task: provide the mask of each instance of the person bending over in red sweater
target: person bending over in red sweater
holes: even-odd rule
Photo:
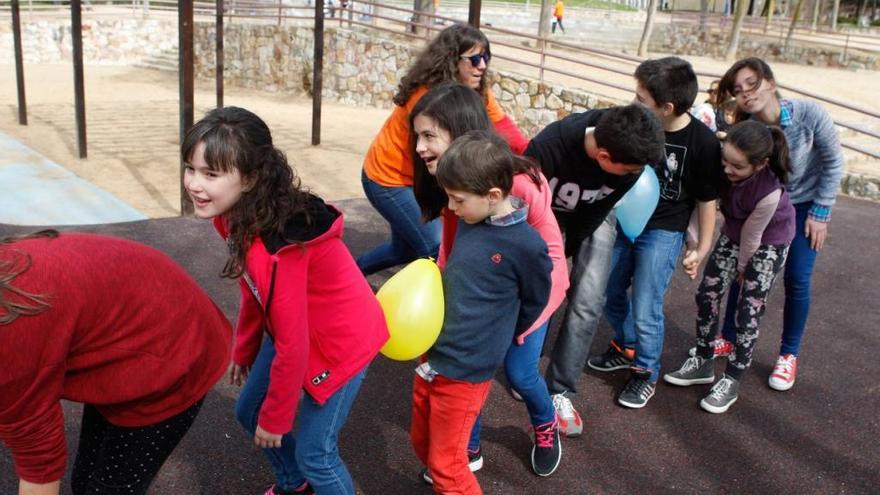
[[[84,403],[80,437],[71,483],[74,495],[99,493],[145,494],[153,478],[194,421],[206,394],[223,374],[229,360],[232,330],[227,319],[200,287],[170,258],[153,248],[127,240],[93,234],[44,232],[33,235],[0,240],[0,364],[0,440],[10,449],[20,481],[19,495],[58,494],[66,463],[66,449],[61,399]]]

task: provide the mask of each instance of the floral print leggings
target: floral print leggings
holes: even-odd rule
[[[734,344],[734,351],[729,357],[726,373],[734,379],[740,379],[750,364],[753,351],[758,335],[758,328],[773,282],[785,263],[789,245],[761,245],[749,261],[744,273],[737,305],[735,321],[736,337]],[[697,354],[708,359],[713,355],[709,344],[715,337],[718,327],[720,304],[731,283],[737,275],[739,246],[722,234],[718,240],[705,267],[703,277],[695,298],[698,310],[696,326],[697,334]]]

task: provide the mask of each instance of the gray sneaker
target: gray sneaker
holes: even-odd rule
[[[712,387],[709,394],[705,398],[701,400],[700,405],[706,411],[717,414],[726,412],[733,403],[737,400],[738,396],[739,381],[725,374],[724,374],[720,380]]]
[[[664,380],[668,383],[680,386],[687,386],[701,384],[709,384],[714,382],[714,361],[705,359],[699,356],[688,357],[679,370],[664,375]]]

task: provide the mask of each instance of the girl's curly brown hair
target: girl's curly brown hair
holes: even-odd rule
[[[255,237],[274,234],[284,239],[284,226],[293,219],[300,219],[308,225],[312,220],[307,207],[311,195],[301,185],[284,153],[274,146],[269,128],[261,118],[247,110],[236,106],[213,109],[189,129],[181,146],[181,155],[184,162],[189,163],[197,145],[204,142],[204,159],[210,169],[227,173],[238,170],[245,188],[236,204],[224,215],[227,222],[230,256],[220,276],[238,279],[243,273],[246,254]]]
[[[420,86],[426,86],[430,88],[446,82],[454,82],[458,80],[458,64],[460,60],[460,55],[477,45],[483,47],[484,51],[491,56],[490,44],[488,38],[478,29],[467,24],[458,23],[446,28],[437,35],[419,55],[415,62],[401,79],[398,90],[393,99],[394,103],[399,106],[405,106],[411,94]],[[486,88],[485,77],[483,77],[477,90],[481,95],[485,94]]]

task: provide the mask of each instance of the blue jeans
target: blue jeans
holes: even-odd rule
[[[366,367],[329,398],[323,407],[303,391],[296,416],[296,429],[283,435],[281,448],[262,448],[273,469],[278,487],[285,490],[293,490],[307,480],[317,493],[354,495],[355,491],[351,477],[338,452],[338,435],[346,420],[366,373]],[[237,402],[235,412],[237,419],[247,432],[254,435],[260,410],[268,389],[271,364],[275,356],[275,349],[271,339],[266,338],[259,352]]]
[[[421,218],[421,211],[411,187],[385,187],[371,180],[362,171],[362,183],[364,191],[370,203],[390,224],[391,234],[391,241],[384,243],[357,257],[356,262],[361,271],[366,275],[409,262],[419,258],[428,257],[436,258],[439,249],[441,225],[438,218],[424,224]]]
[[[785,300],[784,304],[782,340],[779,355],[789,354],[798,355],[809,312],[810,302],[810,281],[818,252],[811,248],[810,239],[805,236],[805,224],[808,212],[813,202],[794,204],[796,212],[796,234],[790,246],[784,272]],[[735,343],[735,311],[740,289],[739,284],[733,283],[730,289],[725,312],[725,319],[722,332],[725,339]]]
[[[684,237],[682,232],[657,229],[644,230],[633,243],[620,230],[615,241],[611,270],[606,289],[605,315],[614,330],[616,343],[626,348],[635,348],[637,354],[632,367],[650,370],[652,382],[658,379],[665,330],[663,309],[664,297],[680,253]],[[632,285],[632,298],[627,292]]]
[[[512,344],[509,348],[504,361],[505,373],[510,386],[521,395],[526,406],[533,426],[539,426],[553,421],[555,416],[555,410],[545,382],[539,371],[539,366],[542,348],[549,326],[549,319],[532,333],[526,337],[523,345]],[[477,416],[468,445],[468,450],[475,451],[480,447],[481,416]]]
[[[595,231],[581,242],[573,262],[574,266],[571,275],[571,285],[567,294],[568,304],[560,330],[551,353],[551,358],[545,374],[547,385],[551,394],[576,394],[576,384],[582,373],[591,348],[605,301],[605,289],[611,264],[616,232],[616,216],[611,212]],[[572,234],[566,231],[566,236]]]

